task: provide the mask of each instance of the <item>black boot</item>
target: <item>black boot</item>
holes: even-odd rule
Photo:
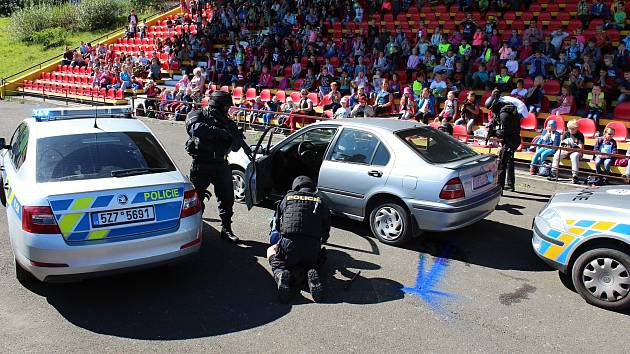
[[[240,240],[233,232],[230,225],[227,226],[222,226],[220,237],[225,240],[228,241],[235,243],[238,243]]]
[[[321,302],[323,299],[323,287],[319,278],[318,272],[314,269],[310,269],[307,274],[307,278],[310,294],[311,292],[312,297],[315,302]]]
[[[280,271],[274,274],[275,281],[277,282],[278,293],[279,299],[281,303],[288,303],[291,297],[290,278],[290,272],[285,270],[284,271]]]
[[[579,184],[580,182],[578,175],[574,175],[573,174],[572,179],[573,184]]]

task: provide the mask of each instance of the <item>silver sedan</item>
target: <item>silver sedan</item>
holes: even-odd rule
[[[293,179],[299,175],[307,175],[317,181],[318,190],[334,214],[361,221],[367,220],[374,235],[383,243],[401,245],[422,231],[446,231],[461,228],[479,221],[494,211],[502,193],[496,182],[496,156],[479,154],[456,139],[430,127],[411,122],[387,119],[348,119],[320,122],[309,125],[272,146],[270,136],[263,135],[256,149],[258,158],[252,164],[242,151],[230,154],[229,160],[233,170],[235,196],[250,207],[268,198],[279,198],[289,190]]]

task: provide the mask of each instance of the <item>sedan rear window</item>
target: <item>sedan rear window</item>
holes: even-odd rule
[[[125,176],[149,173],[174,171],[175,167],[170,159],[154,137],[150,133],[142,132],[117,132],[113,133],[81,134],[51,137],[38,139],[36,148],[37,152],[37,183],[48,182],[93,179]]]
[[[448,163],[466,159],[478,155],[478,153],[458,140],[444,133],[437,130],[421,127],[397,132],[396,134],[427,161],[434,163]]]

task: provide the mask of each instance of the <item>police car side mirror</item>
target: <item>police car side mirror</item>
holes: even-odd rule
[[[10,145],[6,145],[6,141],[5,138],[0,138],[0,149],[10,149],[11,147]]]

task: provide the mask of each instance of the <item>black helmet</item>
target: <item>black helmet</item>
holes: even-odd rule
[[[307,176],[299,176],[294,179],[292,186],[292,190],[297,191],[304,189],[306,189],[310,192],[316,191],[315,190],[315,186],[312,180]]]
[[[232,100],[232,96],[228,93],[223,91],[218,90],[211,93],[208,103],[208,106],[213,106],[226,112],[233,104]]]
[[[492,109],[493,106],[499,101],[500,97],[500,92],[498,89],[494,89],[491,96],[487,98],[487,99],[485,102],[485,107],[488,109]]]

